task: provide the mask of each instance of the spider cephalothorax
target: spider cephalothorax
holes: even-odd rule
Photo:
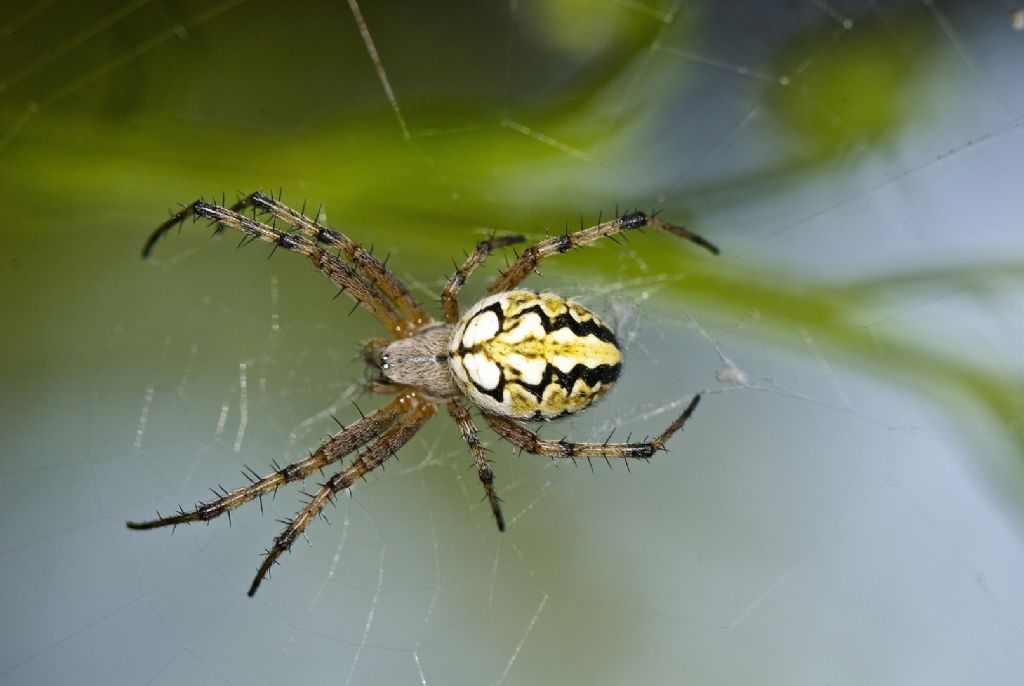
[[[330,437],[307,457],[261,477],[249,476],[249,484],[176,515],[127,524],[137,530],[210,520],[283,485],[304,478],[355,452],[358,456],[319,487],[270,547],[248,591],[252,596],[271,567],[335,496],[394,455],[443,404],[468,444],[499,530],[504,530],[504,521],[494,484],[494,475],[463,397],[478,406],[486,423],[501,437],[526,452],[561,458],[650,458],[689,420],[701,397],[695,394],[681,415],[652,441],[617,443],[578,443],[543,439],[514,420],[548,420],[581,411],[608,392],[621,372],[622,355],[613,332],[589,309],[553,294],[515,289],[542,259],[623,231],[652,227],[683,237],[717,254],[717,248],[700,236],[641,212],[631,212],[586,229],[549,238],[529,247],[492,283],[485,296],[461,317],[457,297],[461,286],[492,250],[523,241],[521,236],[501,237],[482,242],[449,279],[441,295],[443,323],[429,316],[383,263],[346,236],[323,225],[257,191],[229,208],[199,199],[178,212],[151,234],[142,251],[147,257],[158,238],[190,216],[209,219],[220,227],[241,231],[250,240],[258,240],[307,256],[324,275],[382,323],[393,339],[374,339],[365,346],[365,357],[381,374],[367,385],[369,391],[396,395],[391,401]],[[293,228],[284,232],[255,218],[260,212]],[[253,219],[240,213],[247,208],[254,210]]]

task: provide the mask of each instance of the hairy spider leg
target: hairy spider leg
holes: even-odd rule
[[[456,398],[448,402],[447,408],[452,418],[458,426],[472,453],[479,478],[490,504],[499,531],[505,531],[505,524],[498,497],[494,485],[494,474],[478,436],[478,432],[465,405]]]
[[[327,439],[319,448],[307,457],[259,478],[245,474],[252,481],[248,485],[226,493],[215,500],[198,504],[192,511],[181,510],[175,515],[139,522],[127,522],[128,528],[140,530],[211,520],[252,500],[275,490],[288,483],[303,479],[375,439],[393,424],[407,409],[399,396],[380,408]]]
[[[459,323],[460,313],[457,297],[459,292],[469,277],[485,260],[493,250],[523,242],[526,238],[518,234],[493,238],[478,243],[474,252],[470,254],[462,265],[458,267],[443,289],[441,296],[441,307],[447,323],[452,324]]]
[[[421,325],[433,324],[399,280],[377,259],[342,234],[319,224],[319,212],[314,220],[257,191],[228,208],[200,199],[181,209],[153,231],[142,249],[145,258],[163,235],[189,217],[210,219],[221,230],[230,228],[245,234],[241,244],[258,240],[307,256],[316,267],[398,338],[418,335]],[[349,489],[357,480],[383,464],[434,415],[441,401],[424,399],[415,387],[376,378],[369,383],[370,391],[399,393],[391,402],[328,439],[310,456],[262,477],[250,471],[250,485],[229,492],[221,488],[215,500],[197,505],[194,510],[148,521],[127,523],[131,529],[147,529],[213,519],[288,483],[305,477],[357,450],[357,458],[326,481],[278,535],[253,580],[248,592],[252,597],[272,567],[339,491]],[[646,459],[662,448],[672,435],[683,428],[699,404],[700,395],[693,398],[681,415],[653,441],[609,443],[575,443],[543,439],[506,416],[484,412],[485,421],[504,439],[530,453],[562,458],[593,457]],[[633,212],[611,221],[545,240],[527,249],[489,288],[488,295],[513,289],[546,257],[624,231],[649,226],[677,235],[717,254],[719,249],[698,235],[640,212]],[[460,398],[447,399],[447,410],[469,446],[499,530],[504,530],[504,522],[494,484],[494,476],[470,414]],[[494,249],[523,241],[521,235],[483,240],[447,282],[440,301],[449,326],[459,321],[458,293],[466,280]],[[294,232],[280,231],[254,218],[257,212],[284,221]],[[374,365],[377,352],[388,343],[380,338],[369,341],[362,354]],[[252,220],[240,212],[252,206]],[[337,257],[320,244],[339,250]],[[352,264],[340,259],[343,251]],[[368,445],[360,455],[358,448]]]
[[[432,321],[415,300],[401,281],[388,269],[386,265],[361,246],[342,233],[319,224],[319,210],[315,219],[311,219],[273,198],[258,191],[243,198],[229,209],[239,212],[250,206],[281,220],[303,235],[344,253],[359,274],[372,284],[380,293],[392,303],[397,311],[409,325],[402,330],[401,335],[409,335],[418,327]]]
[[[352,462],[325,482],[275,539],[274,545],[267,551],[263,561],[248,591],[250,597],[254,595],[263,579],[282,554],[289,549],[295,540],[322,511],[338,492],[349,488],[358,480],[382,464],[407,442],[435,412],[437,405],[419,400],[413,390],[396,398],[406,409],[394,426],[382,435]]]
[[[719,254],[718,248],[702,237],[684,228],[667,223],[640,211],[636,211],[591,227],[545,239],[526,249],[512,265],[494,281],[487,291],[488,296],[514,289],[520,283],[533,271],[541,260],[552,255],[564,253],[573,248],[588,244],[606,236],[611,237],[624,231],[642,228],[647,226],[657,228],[690,241],[706,249],[713,254]]]
[[[278,230],[234,211],[200,199],[187,206],[172,216],[151,233],[144,246],[142,253],[144,258],[148,256],[157,240],[165,233],[191,216],[209,219],[222,227],[238,230],[255,240],[260,240],[278,247],[307,256],[323,274],[373,316],[395,337],[402,337],[409,327],[386,299],[350,265],[303,236]]]
[[[663,432],[652,441],[624,443],[598,443],[557,441],[540,438],[537,434],[508,418],[484,412],[483,416],[493,430],[506,440],[528,453],[559,458],[590,458],[595,457],[648,459],[663,447],[670,437],[684,426],[691,417],[700,401],[701,395],[697,393],[680,416]]]

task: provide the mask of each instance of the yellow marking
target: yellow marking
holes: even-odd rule
[[[539,297],[541,307],[550,318],[554,318],[563,313],[566,309],[566,303],[562,298],[549,294],[541,294]]]
[[[578,304],[573,302],[568,302],[567,306],[570,313],[578,322],[583,322],[595,319],[593,314]]]
[[[571,393],[572,396],[588,396],[596,394],[600,395],[601,383],[597,382],[594,387],[589,387],[583,379],[578,379],[574,384]]]

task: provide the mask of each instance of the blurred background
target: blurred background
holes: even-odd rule
[[[1017,684],[1024,669],[1024,491],[1021,180],[1024,176],[1024,13],[1011,2],[796,0],[757,3],[668,0],[332,3],[5,0],[0,23],[0,315],[0,684],[526,683]],[[723,248],[720,258],[654,231],[547,260],[526,285],[578,298],[614,324],[628,356],[622,381],[607,399],[583,415],[539,428],[545,437],[587,440],[658,434],[696,391],[707,394],[692,422],[650,464],[561,463],[517,453],[486,430],[509,528],[497,533],[464,444],[448,418],[434,420],[386,467],[316,523],[252,600],[243,595],[266,547],[303,500],[297,486],[205,526],[130,533],[123,524],[209,497],[209,487],[241,485],[243,464],[261,472],[303,456],[331,431],[381,402],[365,393],[360,344],[380,330],[302,259],[188,223],[140,260],[145,235],[182,203],[263,188],[377,250],[422,302],[434,303],[453,263],[488,233],[523,233],[533,240],[636,206],[698,231]],[[462,291],[467,307],[511,256],[497,254]]]

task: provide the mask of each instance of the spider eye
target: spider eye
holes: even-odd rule
[[[382,370],[386,370],[390,368],[389,355],[385,353],[380,356],[379,362],[379,366]]]

